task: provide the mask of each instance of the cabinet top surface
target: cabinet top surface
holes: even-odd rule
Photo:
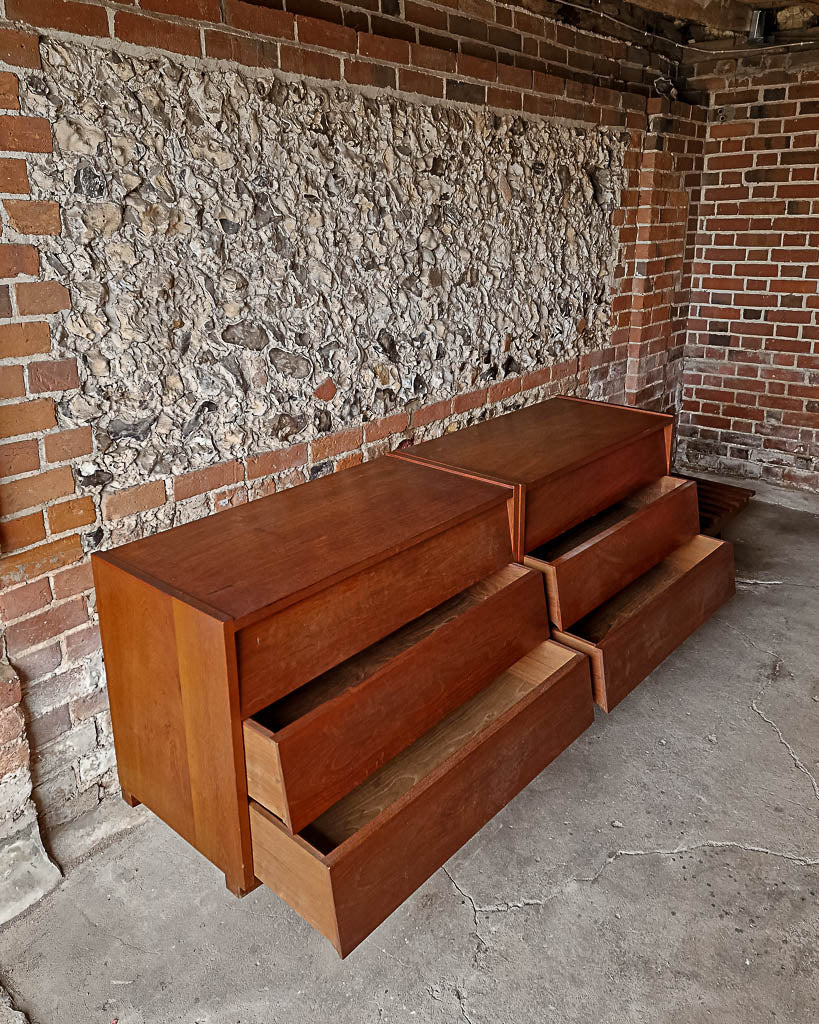
[[[389,557],[493,507],[504,506],[510,494],[507,488],[395,459],[382,458],[122,546],[96,556],[223,620],[238,619],[267,607],[298,598]]]
[[[670,416],[619,406],[564,397],[556,397],[414,446],[406,452],[407,458],[515,484],[535,485],[612,451],[646,434],[661,430],[672,420]]]

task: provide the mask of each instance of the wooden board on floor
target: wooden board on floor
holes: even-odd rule
[[[683,474],[677,474],[683,479],[696,483],[699,509],[700,532],[712,536],[720,536],[725,525],[743,510],[756,492],[752,489],[733,484],[710,480],[700,477]]]

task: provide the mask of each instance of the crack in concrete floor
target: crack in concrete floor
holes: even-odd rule
[[[815,584],[809,584],[788,580],[782,580],[776,579],[772,580],[737,577],[735,581],[738,588],[743,589],[752,589],[757,586],[779,586],[815,590],[819,590],[819,585]]]
[[[633,850],[621,849],[609,854],[600,867],[590,876],[571,876],[558,885],[550,894],[537,897],[524,897],[518,900],[503,901],[494,904],[480,905],[454,878],[446,868],[442,869],[458,893],[470,904],[477,930],[477,918],[479,914],[506,913],[515,910],[533,907],[541,907],[566,894],[568,889],[575,883],[594,883],[610,865],[623,857],[642,857],[655,856],[670,857],[706,849],[730,849],[780,858],[807,867],[819,866],[819,859],[731,840],[704,840],[694,844],[666,849]]]
[[[791,744],[785,737],[779,725],[759,708],[759,703],[773,684],[778,680],[783,668],[790,679],[794,679],[793,675],[785,666],[784,661],[775,651],[761,646],[742,630],[726,621],[726,627],[736,634],[747,644],[760,653],[767,655],[773,659],[773,663],[760,689],[750,703],[750,707],[776,734],[780,743],[788,752],[795,767],[807,777],[811,783],[815,798],[819,801],[819,785],[816,778],[800,758]]]
[[[813,858],[750,844],[727,840],[704,840],[698,843],[667,849],[641,850],[619,850],[612,852],[591,876],[571,876],[566,879],[549,894],[539,897],[524,897],[518,900],[481,905],[457,881],[445,866],[441,869],[457,892],[470,907],[474,925],[474,932],[479,942],[486,950],[491,946],[479,932],[478,915],[501,914],[534,907],[542,907],[568,894],[571,887],[578,883],[592,884],[600,878],[609,866],[622,858],[658,857],[672,857],[705,849],[722,850],[735,850],[783,859],[788,862],[808,867],[819,867],[819,858]],[[470,1024],[476,1024],[467,1014],[465,1006],[467,994],[463,987],[452,986],[462,1017]],[[479,945],[473,960],[476,971],[482,970],[478,961]],[[428,989],[429,995],[438,1002],[442,1001]]]

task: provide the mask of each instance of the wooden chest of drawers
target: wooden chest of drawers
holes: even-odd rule
[[[669,468],[673,420],[666,415],[565,397],[559,397],[390,454],[394,457],[447,470],[468,477],[506,484],[515,491],[515,550],[518,558],[668,472]]]
[[[667,476],[671,418],[570,399],[557,399],[93,557],[119,774],[126,800],[143,802],[224,872],[229,888],[241,896],[261,881],[282,896],[345,955],[593,721],[593,699],[608,711],[734,591],[730,545],[697,535],[696,485]]]
[[[426,467],[407,467],[394,460],[379,460],[95,556],[93,561],[118,766],[124,793],[146,804],[222,870],[232,891],[243,893],[255,885],[252,866],[242,721],[510,562],[509,490],[476,481],[461,482]]]

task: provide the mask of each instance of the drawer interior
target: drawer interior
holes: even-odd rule
[[[626,519],[653,504],[668,494],[686,485],[686,481],[669,476],[663,476],[636,491],[599,513],[530,552],[530,556],[539,560],[552,563],[578,550],[588,543],[596,541],[607,531],[616,528]]]
[[[516,705],[543,682],[549,670],[543,671],[543,645],[537,651],[516,663],[485,689],[440,722],[329,809],[299,834],[324,856],[333,851],[397,801],[418,782],[430,775],[451,756],[464,747],[488,726]],[[565,659],[558,648],[556,654],[550,655],[556,664]]]
[[[600,644],[609,635],[616,632],[621,625],[633,618],[639,617],[643,610],[649,608],[658,596],[720,546],[721,541],[702,535],[697,535],[690,541],[675,550],[662,561],[598,608],[587,615],[571,627],[572,634],[593,644]]]
[[[276,734],[367,680],[386,664],[398,658],[436,630],[502,590],[526,574],[526,569],[515,564],[509,564],[374,644],[271,704],[253,716],[253,720],[272,733]]]

